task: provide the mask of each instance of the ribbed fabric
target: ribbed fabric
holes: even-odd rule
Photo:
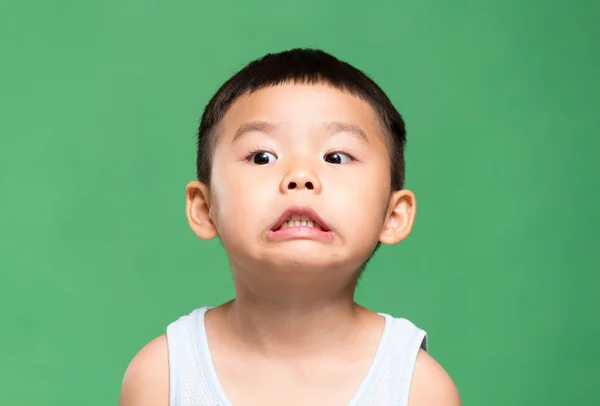
[[[212,362],[207,341],[204,320],[204,316],[209,307],[201,307],[168,325],[167,332],[170,379],[170,406],[232,406],[219,383]],[[427,349],[427,338],[426,333],[407,320],[380,313],[386,320],[384,331],[371,368],[354,397],[349,406],[407,406],[410,385],[419,348]]]

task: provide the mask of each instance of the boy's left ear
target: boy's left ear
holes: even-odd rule
[[[379,239],[381,243],[392,245],[398,243],[404,239],[410,234],[416,215],[416,197],[410,190],[400,190],[392,193],[385,222]]]

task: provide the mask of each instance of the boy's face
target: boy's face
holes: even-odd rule
[[[302,85],[288,84],[264,89],[236,100],[218,125],[210,187],[192,181],[188,186],[188,216],[191,226],[201,238],[220,237],[233,266],[256,266],[308,272],[331,269],[357,270],[371,254],[378,240],[390,244],[398,242],[410,232],[415,212],[414,196],[408,191],[390,192],[390,160],[381,123],[371,106],[359,98],[326,85]],[[322,226],[311,223],[285,223],[283,230],[279,227],[286,213],[297,212],[314,220],[319,216]]]

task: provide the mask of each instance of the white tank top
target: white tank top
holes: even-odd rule
[[[218,380],[211,358],[205,329],[204,316],[209,307],[202,307],[168,325],[167,334],[170,377],[170,406],[231,406]],[[411,380],[417,355],[420,348],[427,350],[427,338],[426,333],[407,320],[380,313],[386,320],[384,331],[372,364],[368,373],[355,395],[349,406],[407,406]]]

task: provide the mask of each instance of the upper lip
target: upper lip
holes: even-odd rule
[[[308,217],[316,223],[325,231],[330,231],[330,229],[327,225],[318,215],[314,210],[309,207],[301,206],[295,206],[288,209],[284,211],[275,224],[271,228],[272,231],[278,230],[283,224],[287,219],[293,215],[303,215]]]

